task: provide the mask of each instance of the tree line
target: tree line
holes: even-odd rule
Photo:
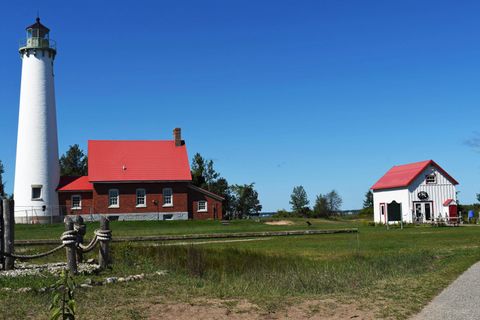
[[[243,218],[252,215],[258,215],[263,208],[258,198],[258,193],[255,189],[255,183],[245,184],[236,184],[230,185],[226,179],[218,172],[214,168],[213,160],[204,158],[197,152],[193,157],[191,165],[192,184],[196,186],[204,189],[221,196],[225,199],[223,203],[223,214],[226,219]]]
[[[336,214],[340,211],[343,201],[341,197],[337,191],[333,190],[325,194],[318,194],[316,197],[315,202],[312,209],[309,206],[310,201],[308,199],[307,193],[303,186],[294,186],[289,202],[291,206],[292,214],[300,216],[309,217],[321,217],[326,218]]]

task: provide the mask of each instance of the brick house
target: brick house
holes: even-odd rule
[[[187,152],[185,144],[181,137],[181,129],[175,128],[173,140],[160,141],[156,140],[151,141],[93,140],[88,141],[88,176],[74,177],[62,177],[58,188],[59,202],[64,214],[81,214],[97,218],[99,214],[106,215],[115,220],[175,220],[198,219],[221,219],[223,198],[206,190],[193,186]]]

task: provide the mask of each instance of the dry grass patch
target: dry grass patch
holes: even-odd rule
[[[264,223],[267,225],[281,226],[294,225],[294,223],[293,221],[285,220],[281,220],[277,221],[268,221]]]

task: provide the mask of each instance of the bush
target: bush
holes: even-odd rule
[[[358,215],[360,219],[361,218],[365,218],[370,219],[374,220],[373,219],[374,212],[373,207],[366,207],[368,208],[363,208]]]
[[[284,209],[277,210],[277,214],[276,212],[272,217],[277,218],[286,218],[294,216],[292,215],[293,214]]]

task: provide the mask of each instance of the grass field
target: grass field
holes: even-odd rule
[[[306,301],[320,302],[309,306],[311,314],[325,312],[325,300],[334,312],[340,306],[352,305],[357,309],[369,311],[374,317],[404,319],[416,312],[463,271],[480,259],[479,245],[480,227],[449,227],[409,226],[401,230],[370,226],[363,222],[352,220],[335,221],[311,220],[315,229],[355,227],[359,228],[359,234],[346,234],[282,237],[240,242],[204,242],[194,245],[164,245],[157,243],[113,243],[114,264],[112,269],[91,279],[168,270],[169,276],[153,276],[142,281],[78,290],[76,298],[82,319],[151,319],[155,305],[182,302],[192,303],[198,299],[221,301],[228,307],[240,301],[248,301],[255,304],[261,314],[276,313]],[[306,229],[307,225],[303,219],[295,219],[293,225],[274,226],[252,221],[234,221],[228,227],[214,221],[154,222],[114,222],[111,227],[114,235],[147,235]],[[0,317],[7,319],[46,318],[49,299],[48,293],[13,293],[0,290]],[[55,239],[62,231],[62,225],[32,226],[16,226],[17,239]],[[0,287],[18,288],[28,286],[37,288],[54,283],[54,277],[46,275],[42,277],[26,277],[19,279],[0,278]],[[51,256],[47,261],[64,261],[64,252]],[[46,247],[28,247],[28,250],[41,251]],[[78,282],[84,280],[85,276],[78,276]],[[89,225],[90,233],[96,225]]]
[[[285,230],[298,230],[321,229],[347,227],[351,227],[351,223],[347,221],[330,221],[326,220],[322,221],[311,220],[314,224],[309,227],[303,219],[296,219],[292,225],[275,226],[262,223],[257,223],[252,220],[238,220],[230,221],[228,225],[223,225],[217,221],[124,221],[112,221],[110,224],[115,236],[144,236],[159,235],[192,234],[224,233],[239,232],[262,231]],[[15,234],[16,240],[35,239],[58,239],[64,229],[63,224],[51,224],[47,225],[16,225]],[[99,227],[99,222],[87,223],[87,237],[90,237],[95,229]]]

